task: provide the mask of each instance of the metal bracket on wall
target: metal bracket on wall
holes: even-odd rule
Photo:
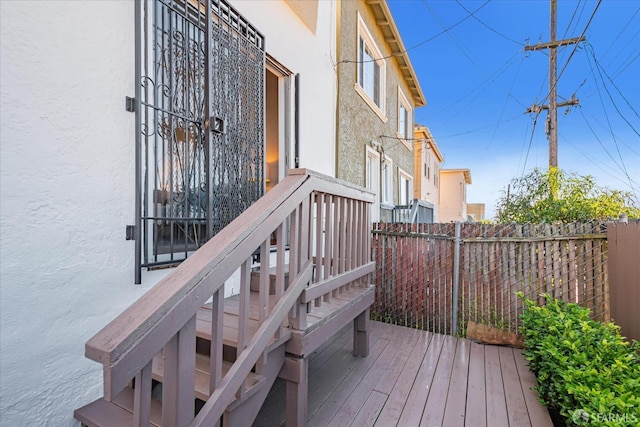
[[[129,97],[127,96],[125,99],[125,107],[126,111],[131,112],[135,112],[135,98]]]
[[[135,226],[133,225],[127,225],[126,227],[125,236],[125,240],[135,240]]]

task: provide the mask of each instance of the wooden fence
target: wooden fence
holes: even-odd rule
[[[610,289],[611,299],[611,317],[621,328],[622,335],[630,339],[640,340],[640,222],[636,220],[628,223],[615,223],[608,226],[607,233],[609,252]]]
[[[448,334],[464,334],[467,322],[471,320],[515,332],[519,325],[523,304],[515,293],[521,291],[529,298],[540,298],[543,293],[588,307],[596,319],[609,320],[609,310],[606,226],[600,223],[580,223],[556,225],[506,225],[460,224],[456,235],[456,224],[380,224],[374,224],[372,244],[373,259],[378,263],[375,278],[377,293],[373,313],[380,320]]]

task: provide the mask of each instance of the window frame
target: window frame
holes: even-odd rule
[[[410,143],[412,135],[413,123],[412,124],[413,109],[408,99],[400,87],[398,87],[398,93],[397,124],[396,135],[408,150],[412,151],[414,147]],[[404,109],[405,120],[404,121],[404,134],[401,130],[401,123],[402,109]]]
[[[386,108],[386,60],[375,42],[360,13],[357,14],[357,34],[356,45],[357,61],[355,90],[383,122],[387,123]],[[377,93],[378,103],[376,103],[376,97],[374,93],[369,93],[365,79],[365,71],[369,64],[374,64],[378,66],[377,80]],[[365,51],[370,59],[362,58]],[[372,90],[376,89],[376,83],[374,80]],[[375,66],[372,71],[376,79]]]
[[[413,176],[401,168],[398,167],[398,195],[399,205],[409,205],[413,198]],[[406,188],[403,188],[406,181]]]
[[[380,201],[381,205],[393,207],[394,206],[393,197],[393,161],[388,155],[383,155],[381,159],[381,163],[380,182],[381,186],[380,197]]]
[[[380,172],[381,170],[380,153],[369,146],[365,145],[366,148],[365,153],[365,188],[371,191],[375,194],[375,201],[372,207],[372,221],[375,222],[379,221],[380,215],[379,209],[380,201],[380,191],[381,187]],[[373,179],[374,182],[369,182]]]

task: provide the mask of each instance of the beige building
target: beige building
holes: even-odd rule
[[[440,186],[438,210],[438,222],[444,222],[459,221],[463,222],[467,221],[467,185],[472,184],[471,173],[469,169],[444,169],[440,171]]]
[[[427,202],[433,206],[433,222],[438,222],[438,211],[440,179],[440,166],[445,160],[427,126],[417,125],[414,129],[414,189],[413,198]]]
[[[467,203],[467,216],[474,221],[477,222],[481,221],[485,219],[485,203]]]
[[[414,165],[413,126],[415,108],[427,104],[421,88],[386,1],[375,1],[355,0],[339,2],[337,67],[338,77],[338,124],[336,134],[336,165],[337,177],[367,188],[376,194],[376,202],[372,210],[372,221],[391,221],[394,206],[410,204],[414,193]]]

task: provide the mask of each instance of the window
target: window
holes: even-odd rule
[[[409,142],[412,136],[411,133],[412,128],[411,117],[411,113],[412,109],[410,104],[406,97],[400,88],[398,88],[398,111],[397,136],[402,139],[404,143],[411,151],[412,147]]]
[[[398,181],[399,185],[399,205],[409,205],[412,199],[413,189],[413,177],[403,170],[398,167],[399,177]]]
[[[385,79],[386,75],[385,66],[386,63],[380,51],[375,44],[371,35],[367,29],[361,16],[358,13],[358,68],[356,90],[383,121],[386,121],[385,108]]]
[[[167,0],[160,2],[137,2],[140,19],[136,20],[137,60],[143,64],[135,78],[143,96],[136,101],[141,113],[136,116],[136,156],[143,160],[136,172],[136,200],[138,204],[134,227],[135,251],[135,282],[140,284],[142,267],[172,266],[184,260],[243,212],[263,194],[265,95],[265,57],[263,36],[234,9],[222,0],[215,3],[226,12],[212,19],[214,28],[210,51],[204,50],[207,33],[207,19],[204,13],[206,0]],[[235,129],[241,125],[243,132],[210,132],[202,126],[202,117],[223,118],[224,128]],[[257,84],[228,86],[230,81],[251,81]],[[214,78],[208,79],[206,69],[210,66]],[[215,102],[204,102],[206,92]],[[241,61],[245,67],[232,67]],[[151,91],[150,86],[163,89]],[[236,40],[235,45],[227,40]]]
[[[379,212],[380,192],[380,181],[379,177],[380,173],[380,154],[368,146],[366,146],[365,180],[365,187],[375,194],[375,202],[372,206],[371,211],[372,217],[372,221],[375,222],[379,221],[380,211]]]
[[[431,176],[430,171],[431,173],[431,161],[429,152],[426,149],[424,152],[424,175],[428,180],[432,179],[429,177]]]
[[[388,205],[393,205],[393,190],[392,192],[393,184],[392,165],[392,161],[388,156],[384,156],[381,167],[381,203]]]

